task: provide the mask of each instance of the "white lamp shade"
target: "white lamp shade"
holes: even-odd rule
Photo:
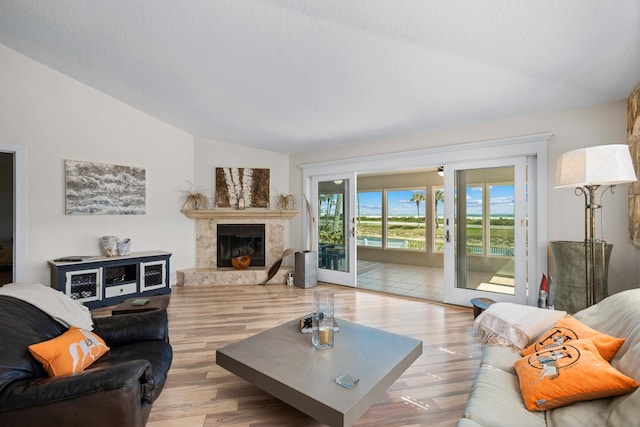
[[[559,157],[556,170],[556,188],[571,187],[579,187],[589,185],[613,185],[637,181],[628,146],[624,144],[614,144],[591,147],[569,151]]]

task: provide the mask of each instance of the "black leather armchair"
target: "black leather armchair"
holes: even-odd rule
[[[162,390],[172,359],[172,349],[169,343],[166,310],[160,310],[94,319],[94,332],[104,340],[111,350],[82,372],[70,376],[49,377],[40,363],[35,360],[28,351],[28,345],[52,339],[68,329],[37,308],[21,300],[6,296],[0,296],[0,425],[51,426],[90,426],[94,427],[121,426],[145,426],[151,406]]]

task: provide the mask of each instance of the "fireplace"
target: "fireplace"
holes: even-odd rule
[[[237,256],[248,255],[252,257],[250,266],[265,266],[265,224],[217,224],[217,267],[232,267],[231,259]]]
[[[293,210],[246,209],[244,210],[230,209],[183,210],[184,215],[196,221],[196,267],[177,271],[177,286],[212,284],[217,285],[228,285],[232,284],[245,285],[265,282],[268,276],[269,267],[278,261],[287,247],[289,231],[289,220],[295,217],[298,212]],[[260,225],[264,227],[264,267],[253,267],[243,270],[236,270],[229,267],[218,267],[218,225],[245,225]],[[287,273],[292,271],[292,267],[284,262],[277,274],[272,280],[273,283],[285,283]]]

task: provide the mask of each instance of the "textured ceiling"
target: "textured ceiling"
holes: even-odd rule
[[[293,153],[393,136],[501,119],[541,111],[568,109],[624,99],[640,80],[640,0],[261,0],[138,0],[0,0],[0,43],[195,136],[288,153]]]

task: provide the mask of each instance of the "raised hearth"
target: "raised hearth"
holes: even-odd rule
[[[177,271],[177,286],[192,285],[219,284],[220,285],[248,285],[263,284],[268,276],[268,267],[263,268],[259,266],[255,268],[251,267],[245,270],[236,270],[224,267],[222,268],[199,268],[185,269]],[[270,284],[274,283],[285,284],[288,272],[293,272],[293,267],[287,266],[282,266],[274,277],[269,282]]]

